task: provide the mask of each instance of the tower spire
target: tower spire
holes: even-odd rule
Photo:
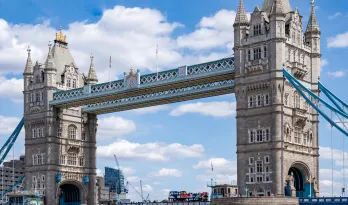
[[[89,84],[93,85],[97,83],[98,81],[96,73],[94,66],[94,62],[93,61],[94,57],[91,53],[90,60],[91,58],[90,66],[87,79],[87,84]]]
[[[48,45],[49,49],[48,54],[45,64],[45,70],[48,69],[54,69],[54,64],[52,54],[52,44],[50,40]]]
[[[238,9],[235,20],[234,25],[241,24],[246,24],[248,23],[248,19],[246,13],[244,5],[243,0],[240,0],[239,3]]]
[[[27,74],[32,74],[33,71],[33,67],[31,57],[31,50],[29,45],[27,50],[28,54],[28,55],[26,64],[24,73]]]
[[[284,11],[282,0],[274,0],[273,4],[271,8],[270,14],[272,15],[273,14],[281,14],[281,15],[285,14]]]
[[[316,20],[315,9],[315,0],[312,0],[310,4],[311,4],[311,12],[309,20],[307,25],[306,32],[306,33],[311,32],[316,32],[320,33],[320,30],[317,19]]]

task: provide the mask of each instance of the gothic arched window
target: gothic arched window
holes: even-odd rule
[[[76,88],[76,79],[73,79],[72,83],[72,87],[75,88]]]
[[[300,108],[300,95],[296,92],[294,92],[294,108]]]
[[[71,87],[71,79],[69,77],[67,80],[67,84],[66,85],[67,87]]]
[[[73,125],[69,125],[68,130],[68,138],[71,139],[76,139],[76,132],[77,130],[75,126]]]

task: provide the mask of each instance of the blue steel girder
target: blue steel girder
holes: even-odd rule
[[[53,94],[53,100],[49,103],[54,106],[66,108],[71,107],[75,107],[108,101],[137,96],[141,94],[148,94],[170,89],[181,88],[224,80],[230,80],[234,79],[234,58],[226,58],[220,60],[189,66],[184,66],[174,69],[145,75],[141,76],[139,70],[136,74],[132,72],[127,75],[125,73],[125,78],[120,80],[94,85],[87,85],[81,88],[64,91],[58,91]],[[129,83],[129,79],[133,78],[134,77],[136,81],[135,85]]]
[[[223,80],[190,86],[165,90],[163,90],[156,92],[129,97],[113,100],[90,104],[83,106],[82,112],[87,113],[103,114],[105,113],[116,112],[146,107],[164,104],[166,104],[184,101],[201,98],[233,93],[234,91],[234,80],[230,79]]]

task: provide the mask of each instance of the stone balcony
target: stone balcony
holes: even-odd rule
[[[299,79],[303,79],[307,74],[308,73],[308,69],[307,66],[301,63],[297,62],[288,62],[287,65],[287,67],[291,69],[291,71],[292,75]]]
[[[264,59],[258,59],[250,61],[247,61],[245,64],[245,68],[247,71],[247,73],[258,73],[263,72],[263,70],[268,68],[268,59],[266,58]]]
[[[303,127],[306,123],[308,117],[307,112],[307,110],[303,108],[293,108],[293,114],[294,122],[298,125]]]
[[[76,146],[80,146],[81,145],[81,141],[80,140],[70,139],[69,138],[68,143],[69,145]]]

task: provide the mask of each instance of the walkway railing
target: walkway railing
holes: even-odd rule
[[[122,205],[210,205],[210,204],[209,200],[208,202],[162,202],[154,203],[146,202],[148,203],[143,202],[135,203],[122,203]]]
[[[323,205],[330,204],[348,204],[348,197],[324,197],[322,198],[300,198],[300,205],[305,204],[319,204]]]

